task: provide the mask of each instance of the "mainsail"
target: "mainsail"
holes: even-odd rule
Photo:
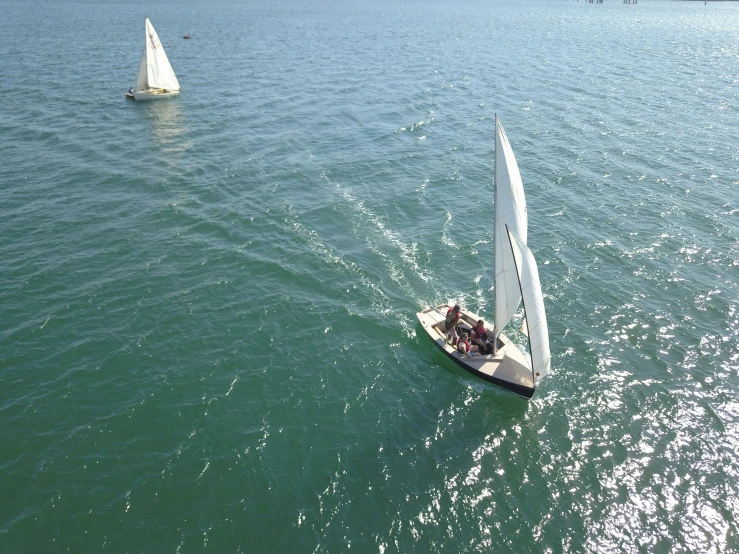
[[[515,261],[517,276],[523,301],[526,325],[528,332],[533,374],[537,380],[546,375],[549,371],[551,358],[549,344],[548,331],[543,296],[536,262],[528,246],[508,227],[507,232],[513,257]]]
[[[507,235],[506,226],[511,230],[526,244],[527,238],[527,217],[525,195],[518,165],[505,132],[496,115],[495,178],[494,219],[494,252],[495,274],[494,292],[495,296],[495,313],[494,332],[497,337],[503,330],[517,310],[521,300],[521,294],[516,275],[516,271]]]
[[[151,89],[164,89],[170,91],[179,91],[180,87],[171,65],[163,48],[155,30],[148,18],[145,19],[145,43],[146,47],[144,56],[145,60],[145,80],[143,88],[138,88],[142,79],[142,71],[144,68],[144,60],[142,60],[142,64],[137,81],[136,91]]]

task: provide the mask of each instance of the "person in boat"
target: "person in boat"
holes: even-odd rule
[[[457,344],[457,349],[462,356],[466,354],[470,356],[470,357],[474,356],[474,352],[479,352],[478,346],[471,342],[469,336],[467,332],[463,332]]]
[[[455,345],[459,337],[456,328],[460,319],[460,309],[459,305],[455,305],[447,311],[445,322],[445,327],[447,334],[447,339],[451,341],[452,345]]]
[[[471,334],[470,339],[472,343],[478,347],[478,351],[482,353],[492,353],[493,348],[490,340],[491,340],[485,329],[483,320],[478,320],[476,324],[471,329]]]
[[[134,94],[134,88],[132,87],[130,87],[128,91],[128,94],[131,96],[135,95]]]

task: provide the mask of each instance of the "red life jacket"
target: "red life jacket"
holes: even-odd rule
[[[482,338],[485,336],[486,332],[483,324],[478,329],[477,325],[474,325],[471,330],[477,337]]]
[[[454,308],[452,306],[447,312],[447,322],[452,326],[456,326],[456,325],[460,318],[460,312],[458,312],[454,313],[454,317],[450,322],[449,319],[449,314],[453,312]]]

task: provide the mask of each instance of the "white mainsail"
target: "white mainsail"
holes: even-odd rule
[[[145,21],[145,56],[144,54],[146,68],[143,88],[139,88],[142,75],[141,76],[141,69],[137,81],[136,92],[148,89],[164,89],[170,91],[179,91],[180,87],[171,65],[155,30],[148,18]]]
[[[533,374],[537,380],[545,376],[549,372],[551,359],[544,301],[536,261],[528,246],[507,226],[507,232],[513,257],[515,261],[517,278],[523,300],[526,326],[528,331],[529,342]]]
[[[494,333],[498,337],[517,310],[521,300],[521,294],[516,275],[515,263],[512,256],[506,229],[507,225],[526,245],[527,237],[527,217],[525,195],[518,165],[502,125],[496,115],[495,176],[494,218],[494,248],[495,278],[494,282],[495,310]]]

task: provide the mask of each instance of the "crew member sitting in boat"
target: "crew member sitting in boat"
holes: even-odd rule
[[[490,338],[485,329],[483,320],[478,320],[476,324],[471,329],[471,334],[470,339],[472,343],[478,347],[478,351],[485,354],[490,354],[493,350],[493,346],[490,342]]]
[[[447,311],[445,322],[445,327],[447,334],[447,340],[451,340],[452,346],[456,345],[458,338],[456,327],[459,322],[460,318],[460,309],[459,305],[456,305]]]
[[[479,350],[477,345],[471,343],[468,334],[465,330],[462,335],[457,344],[457,349],[462,356],[466,354],[473,358],[474,352],[478,352]]]

